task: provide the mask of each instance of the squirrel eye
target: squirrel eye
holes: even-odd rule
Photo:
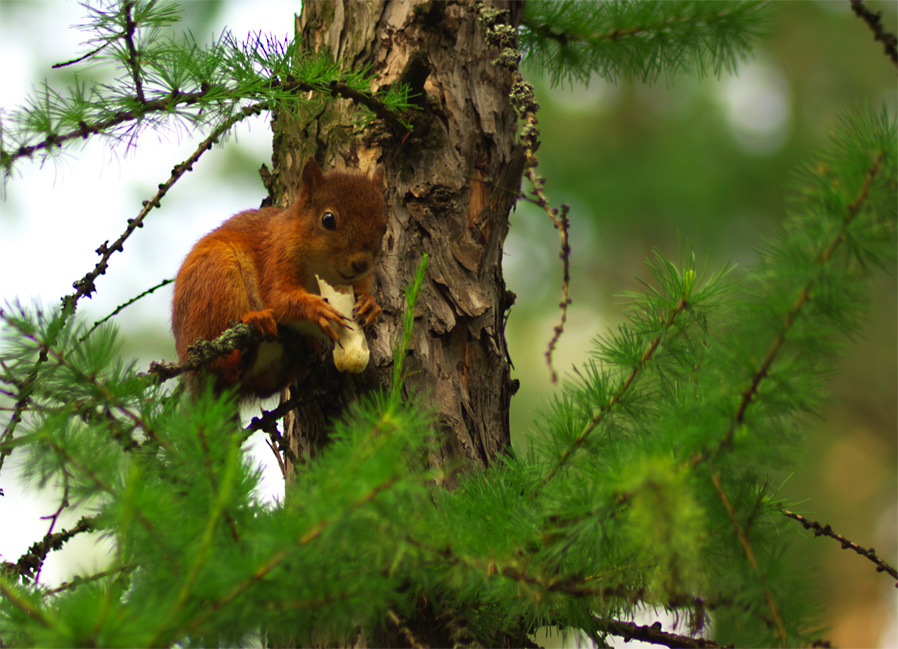
[[[335,230],[337,226],[336,216],[331,211],[325,211],[321,218],[321,223],[324,228],[328,230]]]

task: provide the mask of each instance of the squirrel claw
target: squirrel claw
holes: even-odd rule
[[[353,309],[353,314],[355,318],[361,325],[363,329],[368,329],[376,322],[382,310],[372,296],[363,293],[358,299]]]

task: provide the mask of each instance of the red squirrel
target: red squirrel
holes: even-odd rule
[[[255,327],[266,341],[248,350],[237,350],[209,364],[205,371],[214,377],[216,392],[237,385],[240,397],[267,397],[279,391],[305,370],[305,360],[276,341],[280,326],[294,327],[304,334],[322,333],[336,342],[338,336],[333,324],[347,325],[347,319],[319,295],[316,274],[331,285],[352,285],[357,298],[355,314],[366,329],[374,323],[382,310],[371,294],[372,272],[386,229],[386,210],[382,192],[383,170],[379,166],[370,179],[364,175],[335,171],[325,174],[312,156],[303,166],[299,196],[287,209],[268,207],[239,213],[199,240],[188,254],[176,277],[171,321],[180,362],[186,358],[189,347],[200,337],[211,341],[226,329],[231,321],[241,321]],[[191,373],[189,379],[195,390],[198,373]],[[307,354],[318,347],[310,343]]]

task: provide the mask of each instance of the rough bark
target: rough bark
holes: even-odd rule
[[[400,0],[365,2],[304,0],[298,27],[307,50],[330,53],[350,69],[373,69],[379,87],[398,82],[411,83],[422,110],[413,112],[414,132],[399,136],[376,121],[364,130],[355,127],[360,108],[343,98],[300,114],[279,113],[275,121],[273,168],[267,178],[272,201],[285,206],[296,196],[302,161],[313,153],[324,168],[350,168],[368,171],[383,164],[390,222],[375,276],[375,295],[385,312],[369,338],[372,360],[363,375],[340,375],[328,361],[292,391],[299,390],[304,402],[287,421],[284,434],[297,457],[310,459],[327,440],[327,423],[363,392],[391,384],[392,352],[400,335],[405,288],[425,252],[431,256],[425,288],[416,308],[414,338],[407,363],[406,397],[436,409],[441,443],[431,459],[435,466],[484,467],[509,446],[508,410],[512,387],[503,325],[514,296],[504,288],[501,260],[509,212],[520,184],[523,160],[515,145],[516,117],[509,104],[510,74],[490,64],[498,52],[487,49],[476,13],[465,4]],[[509,4],[516,25],[520,4]]]

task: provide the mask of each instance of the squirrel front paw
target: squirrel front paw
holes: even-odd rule
[[[339,334],[333,325],[351,326],[350,321],[336,308],[318,295],[307,294],[303,298],[301,306],[301,319],[307,320],[315,325],[329,338],[336,343],[339,339]]]

